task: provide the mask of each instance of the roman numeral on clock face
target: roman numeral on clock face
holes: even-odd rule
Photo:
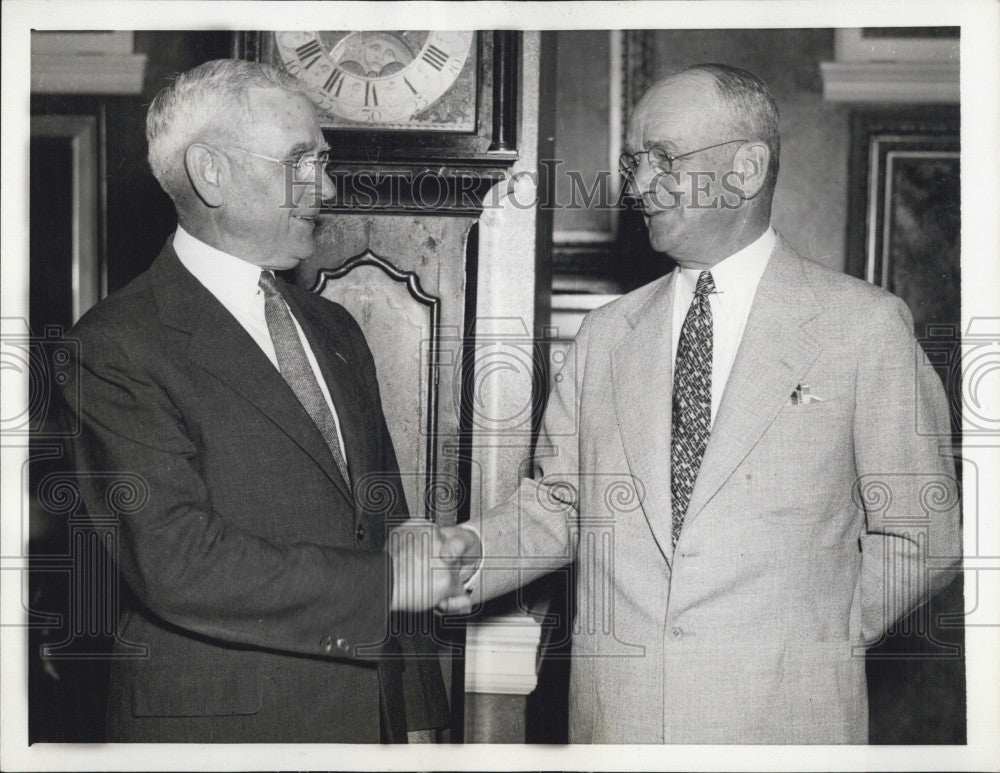
[[[267,50],[287,72],[300,79],[309,89],[308,95],[320,111],[321,120],[339,128],[356,128],[362,126],[402,127],[420,129],[428,122],[422,115],[422,111],[460,84],[457,94],[462,97],[472,93],[468,83],[476,84],[477,75],[476,52],[476,32],[417,31],[412,34],[423,40],[412,56],[407,52],[389,72],[379,75],[371,71],[381,69],[376,62],[367,67],[363,54],[372,45],[384,52],[387,45],[396,45],[390,38],[401,33],[367,32],[332,33],[329,41],[322,32],[288,31],[272,33],[274,44]],[[470,118],[461,117],[461,126],[468,128]],[[353,62],[361,62],[361,67],[354,68]],[[343,59],[345,66],[337,64]]]
[[[339,97],[344,80],[343,72],[338,69],[335,69],[326,80],[323,87],[325,91]]]
[[[434,68],[435,70],[440,71],[445,63],[449,58],[447,54],[434,45],[430,45],[421,53],[421,58]]]
[[[317,40],[311,40],[295,49],[297,55],[302,63],[303,68],[307,70],[323,55],[322,47]]]

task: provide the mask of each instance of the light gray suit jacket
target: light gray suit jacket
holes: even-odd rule
[[[902,301],[879,288],[805,261],[779,237],[754,300],[744,335],[708,443],[678,544],[671,550],[670,450],[672,374],[671,338],[672,274],[589,314],[549,399],[536,453],[535,474],[504,504],[483,515],[480,525],[487,556],[480,582],[485,597],[497,595],[577,558],[577,583],[570,694],[570,736],[574,743],[863,743],[868,740],[864,648],[953,577],[953,572],[928,570],[955,565],[960,557],[960,519],[945,393],[913,335],[911,316]],[[791,398],[800,385],[817,399],[802,403]]]

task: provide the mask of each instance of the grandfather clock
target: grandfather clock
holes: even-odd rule
[[[316,254],[297,269],[296,283],[346,307],[360,324],[374,353],[385,414],[395,445],[410,513],[449,526],[470,516],[469,444],[477,295],[479,223],[491,196],[516,161],[516,90],[520,32],[387,31],[275,32],[237,34],[235,55],[273,64],[297,76],[316,103],[333,164],[330,170],[338,193],[318,217]],[[452,687],[454,714],[461,718],[462,669],[456,667]],[[460,740],[463,731],[456,725],[453,737]]]

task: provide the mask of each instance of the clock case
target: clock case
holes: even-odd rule
[[[518,158],[516,147],[517,64],[519,60],[520,33],[516,31],[478,31],[477,36],[477,74],[475,131],[448,131],[415,129],[322,128],[331,150],[331,172],[337,185],[337,199],[325,211],[358,212],[359,208],[382,212],[459,214],[482,212],[484,196]],[[245,31],[234,34],[233,56],[253,61],[268,61],[274,32]]]

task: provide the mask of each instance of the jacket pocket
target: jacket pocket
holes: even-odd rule
[[[169,666],[158,666],[138,673],[132,687],[132,714],[137,717],[168,717],[252,715],[260,712],[262,705],[262,686],[259,666],[235,669],[230,665],[221,668],[218,661],[201,663],[191,662]]]

